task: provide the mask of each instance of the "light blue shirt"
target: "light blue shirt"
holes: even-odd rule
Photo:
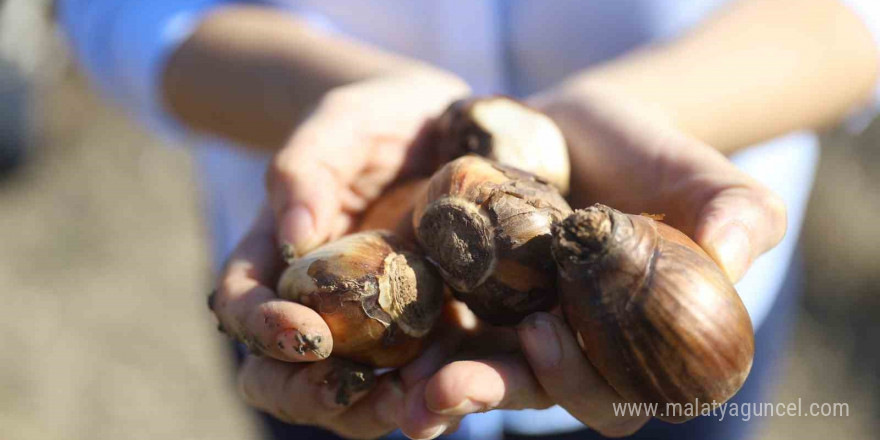
[[[572,73],[645,44],[672,38],[687,30],[728,1],[724,0],[447,0],[424,2],[408,0],[267,0],[309,20],[315,31],[345,34],[395,52],[424,60],[456,73],[469,82],[475,93],[503,93],[521,97],[551,85]],[[168,56],[190,33],[202,15],[228,0],[59,0],[59,15],[81,64],[101,90],[158,132],[194,145],[212,231],[215,262],[221,262],[245,232],[263,200],[263,176],[267,157],[240,149],[221,140],[186,131],[162,109],[158,80]],[[818,138],[811,132],[795,132],[741,151],[730,158],[737,166],[781,196],[788,209],[788,233],[779,246],[758,259],[737,287],[756,328],[763,322],[781,286],[797,242],[818,159]],[[490,439],[499,437],[504,429],[514,432],[544,434],[574,430],[583,426],[559,407],[538,411],[496,411],[467,417],[466,423],[472,438]],[[844,0],[865,22],[880,43],[880,0]]]

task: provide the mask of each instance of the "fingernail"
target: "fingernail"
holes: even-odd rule
[[[482,411],[487,407],[485,405],[466,398],[454,406],[447,408],[433,408],[429,407],[428,409],[435,413],[442,415],[448,415],[461,416]]]
[[[294,360],[318,360],[326,358],[329,355],[329,351],[325,349],[322,336],[318,335],[305,335],[297,330],[288,330],[279,334],[276,338],[276,345],[282,352],[287,357]]]
[[[422,437],[410,437],[414,440],[430,440],[434,439],[438,437],[444,433],[448,427],[446,424],[442,424],[437,427],[435,431],[431,432],[428,436]]]
[[[291,259],[301,255],[307,252],[311,249],[315,233],[315,223],[311,211],[303,205],[296,205],[286,213],[280,225],[280,238],[282,241],[282,253],[285,259]]]
[[[561,346],[553,324],[540,314],[535,314],[528,318],[519,325],[518,330],[523,346],[523,350],[531,363],[542,368],[552,368],[558,365],[561,360]]]
[[[283,260],[288,264],[292,264],[297,257],[296,248],[292,244],[288,243],[282,243],[280,247],[281,255]]]
[[[748,268],[751,262],[751,250],[748,232],[744,226],[738,222],[732,222],[719,230],[711,240],[707,247],[707,251],[721,266],[731,281],[736,282],[740,280]]]
[[[377,418],[383,423],[390,426],[397,426],[403,410],[404,400],[404,394],[401,383],[399,378],[391,378],[387,386],[382,395],[378,398],[375,404]]]

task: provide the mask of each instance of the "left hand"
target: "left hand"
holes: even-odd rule
[[[398,422],[402,431],[412,439],[426,439],[433,438],[459,424],[462,418],[468,414],[498,409],[544,409],[557,404],[593,429],[608,437],[626,436],[635,432],[650,419],[646,416],[616,416],[612,404],[626,402],[598,373],[582,353],[569,328],[561,317],[548,313],[535,313],[524,320],[515,330],[508,329],[512,336],[519,338],[522,353],[503,353],[475,359],[454,361],[442,367],[434,374],[407,387],[403,415]]]
[[[649,107],[613,92],[597,90],[571,92],[563,89],[536,98],[531,102],[554,118],[568,140],[572,163],[571,202],[575,208],[600,202],[627,212],[665,214],[665,222],[687,233],[712,257],[734,283],[744,275],[754,258],[771,249],[782,239],[786,228],[785,206],[777,196],[741,171],[715,149],[677,130],[666,118],[651,111]],[[615,415],[613,404],[625,401],[595,370],[581,351],[568,327],[561,318],[547,313],[536,313],[522,322],[516,330],[523,356],[507,354],[485,359],[452,362],[421,383],[408,389],[406,411],[401,424],[403,431],[412,438],[429,438],[467,414],[495,409],[544,408],[557,403],[591,428],[606,436],[614,437],[632,434],[649,420],[645,415]]]

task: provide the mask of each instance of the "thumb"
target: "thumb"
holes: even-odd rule
[[[267,187],[270,203],[277,222],[277,238],[284,258],[289,261],[308,252],[325,242],[335,230],[343,229],[348,218],[342,211],[340,196],[342,185],[334,171],[319,159],[296,151],[291,152],[281,151],[273,160],[267,173]]]
[[[321,104],[311,117],[297,129],[287,144],[275,154],[268,168],[266,178],[269,203],[275,215],[279,245],[286,260],[303,255],[349,228],[352,220],[352,212],[363,208],[363,198],[350,190],[350,183],[367,161],[368,147],[358,138],[357,121],[344,117],[346,113],[328,105]]]
[[[787,224],[786,209],[783,200],[759,184],[728,188],[720,191],[705,204],[700,212],[694,233],[695,240],[721,267],[733,282],[739,281],[744,275],[754,259],[776,246],[784,236]]]

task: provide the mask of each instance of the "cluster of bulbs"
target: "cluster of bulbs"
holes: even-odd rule
[[[278,295],[314,308],[326,321],[334,339],[333,355],[378,367],[398,367],[416,358],[438,319],[448,291],[488,324],[513,326],[529,314],[560,306],[568,324],[589,361],[620,395],[633,402],[656,403],[725,402],[741,387],[751,367],[754,349],[751,321],[734,287],[714,261],[685,234],[648,216],[626,214],[601,204],[573,212],[564,198],[569,180],[569,161],[565,139],[550,117],[506,97],[467,98],[452,104],[435,122],[435,147],[446,163],[429,179],[411,181],[393,188],[365,214],[360,231],[325,245],[292,262],[280,278]],[[675,423],[686,419],[667,418]]]

